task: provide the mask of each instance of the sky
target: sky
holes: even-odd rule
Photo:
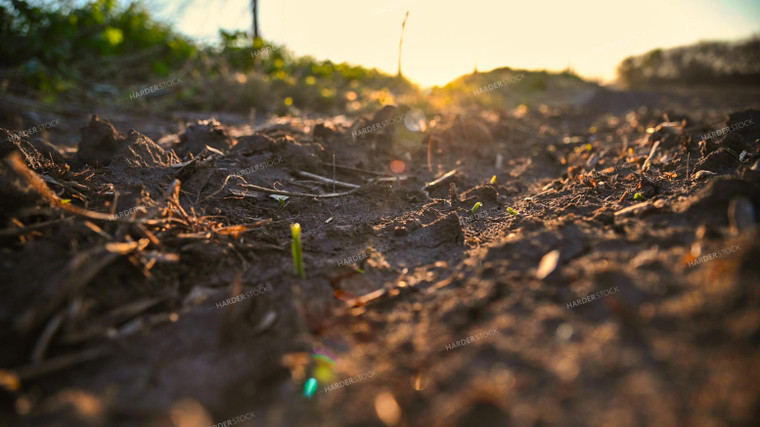
[[[475,69],[485,71],[504,66],[523,69],[560,71],[570,67],[582,76],[607,82],[615,78],[615,68],[626,56],[643,53],[657,47],[672,47],[704,40],[734,40],[760,33],[760,0],[643,0],[620,2],[605,0],[526,0],[522,1],[484,0],[260,0],[259,24],[261,34],[265,39],[284,44],[296,54],[375,68],[393,74],[397,72],[399,41],[404,14],[409,11],[402,51],[402,72],[406,77],[424,87],[444,84]],[[250,0],[183,0],[187,7],[182,8],[178,0],[155,0],[160,15],[182,33],[204,39],[216,39],[219,28],[251,31]]]

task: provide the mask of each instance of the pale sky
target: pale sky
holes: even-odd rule
[[[498,0],[260,0],[259,26],[263,37],[285,45],[296,54],[377,68],[394,75],[397,69],[399,36],[405,11],[409,10],[402,56],[402,71],[406,77],[423,86],[442,85],[461,75],[471,73],[476,65],[481,72],[507,65],[513,68],[563,70],[569,65],[582,76],[607,81],[614,78],[616,65],[628,55],[643,53],[655,47],[671,47],[703,40],[732,40],[760,33],[760,0],[644,0],[620,2],[608,0],[525,0],[517,2]],[[250,0],[191,0],[183,12],[178,14],[178,0],[153,0],[164,7],[161,15],[183,33],[197,37],[216,37],[219,28],[251,30]]]

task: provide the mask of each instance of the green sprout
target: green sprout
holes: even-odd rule
[[[291,224],[292,241],[291,246],[292,253],[296,271],[299,277],[304,278],[305,276],[303,264],[303,260],[301,240],[301,227],[299,223]]]
[[[476,202],[472,208],[471,210],[471,214],[474,215],[482,205],[482,203],[480,202]]]
[[[511,215],[518,215],[519,213],[519,212],[510,207],[508,207],[507,210]]]
[[[639,200],[643,200],[646,198],[640,193],[635,193],[634,198],[634,200],[639,201]]]
[[[285,206],[285,202],[288,198],[287,196],[277,195],[271,195],[269,196],[275,199],[280,203],[281,207],[283,207]]]
[[[496,175],[493,175],[490,182],[493,185],[495,185],[497,181],[497,179]]]

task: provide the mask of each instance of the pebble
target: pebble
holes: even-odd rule
[[[756,213],[752,202],[747,197],[741,196],[731,199],[728,210],[728,217],[732,233],[737,234],[745,230],[752,228],[755,224]]]

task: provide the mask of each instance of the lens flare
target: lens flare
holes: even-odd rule
[[[404,162],[400,160],[393,160],[390,164],[390,168],[392,172],[396,174],[400,174],[404,172],[406,167],[406,166]]]

